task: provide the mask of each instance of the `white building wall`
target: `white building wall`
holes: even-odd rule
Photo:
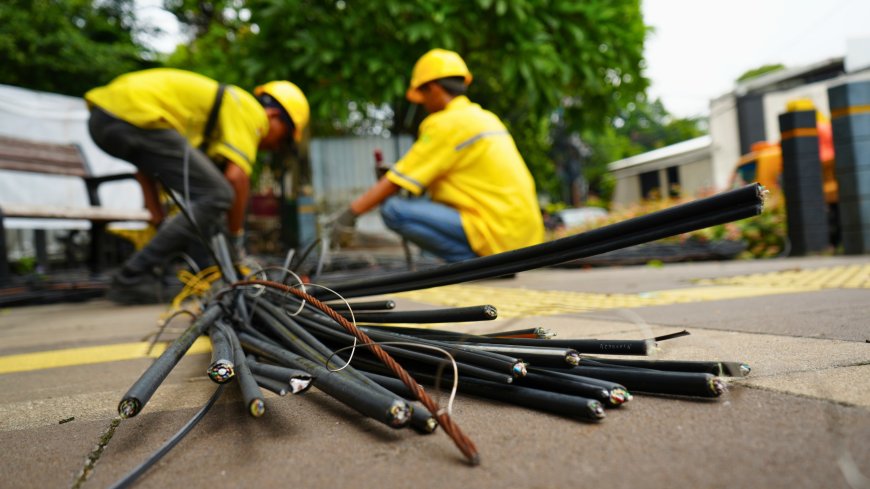
[[[615,206],[626,206],[641,201],[640,184],[639,175],[628,175],[615,173],[616,182],[612,201]]]
[[[681,184],[681,194],[685,196],[692,197],[716,188],[712,162],[712,158],[705,158],[679,167],[679,176]]]
[[[724,190],[727,186],[734,169],[741,155],[737,112],[736,97],[732,94],[726,94],[711,101],[709,124],[712,141],[711,155],[711,186],[718,190]]]

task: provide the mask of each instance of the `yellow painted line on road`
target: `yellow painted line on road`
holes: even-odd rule
[[[0,357],[0,374],[82,365],[148,358],[156,358],[165,351],[168,343],[157,343],[149,355],[148,350],[149,342],[135,342],[97,346],[65,349],[12,355]],[[210,341],[204,336],[195,341],[187,354],[198,354],[211,352]]]

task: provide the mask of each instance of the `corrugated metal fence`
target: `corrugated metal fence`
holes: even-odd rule
[[[374,151],[380,149],[383,155],[385,164],[390,166],[408,151],[414,140],[409,135],[397,137],[387,138],[374,136],[360,137],[312,138],[310,152],[313,184],[318,208],[328,212],[345,206],[375,183]]]

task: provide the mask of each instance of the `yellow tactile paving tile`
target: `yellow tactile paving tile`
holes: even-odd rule
[[[579,313],[602,309],[639,307],[673,302],[672,298],[643,297],[631,294],[600,294],[557,291],[491,287],[472,285],[453,285],[427,290],[401,293],[396,296],[421,302],[454,307],[484,304],[491,304],[497,307],[500,318],[555,315],[569,313]]]
[[[500,318],[507,318],[556,315],[587,312],[596,310],[630,308],[712,300],[719,300],[816,290],[811,287],[779,287],[713,286],[668,290],[635,294],[604,294],[511,288],[488,287],[472,285],[453,285],[422,291],[414,291],[397,294],[401,297],[425,303],[456,307],[486,304],[494,305],[498,310]]]
[[[419,291],[405,292],[397,296],[425,303],[455,307],[485,304],[492,304],[498,308],[500,318],[508,318],[579,313],[597,310],[640,307],[704,301],[721,300],[813,291],[828,288],[870,288],[870,264],[838,266],[804,270],[790,270],[768,273],[700,280],[693,287],[632,294],[604,294],[482,286],[466,284],[454,285]]]
[[[814,287],[818,289],[827,288],[870,288],[870,264],[857,264],[809,269],[797,269],[703,280],[696,282],[700,285],[730,285],[745,286],[749,285],[775,287]]]

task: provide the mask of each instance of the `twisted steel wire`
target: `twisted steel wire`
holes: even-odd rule
[[[307,301],[317,308],[325,313],[361,341],[361,346],[369,348],[372,353],[398,377],[438,421],[445,432],[472,465],[478,465],[480,461],[480,456],[474,443],[459,427],[446,412],[442,410],[434,400],[428,395],[420,384],[415,381],[407,371],[365,333],[337,312],[322,302],[310,295],[300,290],[282,283],[266,280],[244,280],[232,284],[233,288],[254,285],[270,287],[292,294]]]

